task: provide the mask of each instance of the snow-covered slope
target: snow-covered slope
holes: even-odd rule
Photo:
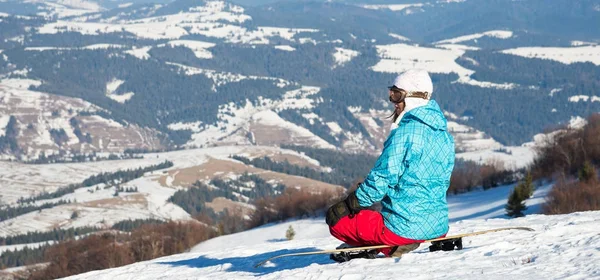
[[[248,231],[209,240],[194,247],[190,252],[133,264],[128,266],[74,276],[68,279],[161,279],[166,278],[189,279],[340,279],[396,279],[400,276],[407,279],[504,279],[508,277],[519,279],[600,279],[600,269],[597,265],[600,261],[600,236],[596,228],[600,221],[600,212],[585,212],[554,216],[534,215],[516,219],[503,219],[500,211],[494,213],[495,206],[487,205],[488,199],[474,205],[472,200],[462,196],[449,197],[452,220],[449,234],[465,233],[499,227],[516,226],[531,226],[536,232],[514,231],[495,233],[465,239],[463,251],[428,253],[427,244],[399,259],[387,258],[372,260],[358,259],[342,264],[333,263],[327,255],[281,258],[268,263],[263,268],[253,268],[255,264],[269,257],[281,254],[335,248],[340,242],[330,236],[323,219],[307,219],[268,225]],[[472,198],[490,197],[501,198],[511,187],[502,187],[491,192],[477,192],[469,194]],[[290,225],[296,230],[295,240],[287,241],[283,236]],[[545,186],[539,189],[533,199],[527,202],[539,206],[539,196],[549,188]],[[460,211],[470,213],[464,216]]]
[[[120,152],[128,148],[136,148],[159,149],[165,147],[161,144],[160,136],[156,130],[142,127],[134,124],[125,125],[96,114],[105,110],[93,104],[78,98],[66,97],[28,89],[32,86],[39,86],[42,82],[37,80],[12,78],[10,79],[0,79],[0,129],[0,135],[4,134],[5,128],[11,115],[16,118],[17,142],[21,151],[21,159],[35,159],[42,154],[49,156],[66,150],[71,153],[112,152]],[[133,92],[119,95],[113,93],[123,81],[115,80],[107,85],[107,95],[111,98],[124,102],[133,96]],[[52,135],[57,132],[64,132],[64,138],[59,141]],[[5,155],[0,154],[0,159],[11,158],[11,154]]]

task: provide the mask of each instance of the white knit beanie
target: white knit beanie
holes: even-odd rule
[[[393,87],[405,90],[408,94],[408,98],[414,92],[427,92],[427,99],[430,99],[433,92],[433,85],[430,77],[427,71],[420,69],[411,69],[397,76],[394,82]]]

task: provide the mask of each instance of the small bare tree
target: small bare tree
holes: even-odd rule
[[[288,240],[292,240],[295,236],[296,233],[295,232],[292,226],[290,225],[286,232],[286,237]]]

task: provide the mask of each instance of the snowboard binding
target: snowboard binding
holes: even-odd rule
[[[459,250],[463,249],[462,240],[462,238],[458,237],[460,238],[456,238],[439,241],[433,241],[431,246],[429,246],[429,251],[431,252],[440,251],[446,251]]]
[[[362,258],[369,259],[373,259],[377,258],[378,252],[379,254],[378,250],[362,250],[364,251],[348,252],[341,252],[330,254],[330,259],[331,259],[339,263],[340,263],[352,260],[350,259]]]

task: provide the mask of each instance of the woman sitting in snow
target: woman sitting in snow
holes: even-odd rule
[[[422,241],[443,236],[448,232],[448,209],[446,199],[446,194],[454,164],[454,140],[447,130],[447,122],[439,106],[431,97],[433,90],[432,82],[427,72],[423,70],[409,70],[398,76],[389,90],[389,99],[396,107],[391,117],[393,121],[391,132],[384,144],[384,148],[375,165],[363,182],[344,200],[333,205],[327,212],[326,221],[333,236],[353,247],[376,245],[398,245],[373,252],[380,252],[387,256],[399,256],[403,253],[416,249]],[[381,212],[366,209],[377,202],[381,202],[382,208]],[[336,255],[331,255],[335,261],[345,261],[336,259]]]

